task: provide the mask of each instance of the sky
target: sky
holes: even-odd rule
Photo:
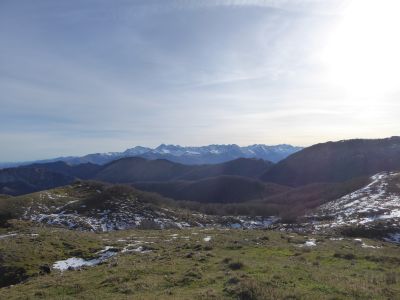
[[[162,143],[186,145],[229,144],[249,145],[259,143],[272,145],[284,143],[305,146],[320,142],[353,138],[374,138],[400,135],[400,20],[397,16],[400,6],[397,0],[119,0],[58,0],[0,0],[0,161],[20,161],[99,152],[120,151],[138,145],[154,147]]]

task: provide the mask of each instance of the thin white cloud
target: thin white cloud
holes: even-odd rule
[[[86,2],[54,1],[43,1],[34,4],[29,2],[4,1],[0,10],[0,90],[0,138],[7,147],[0,147],[0,161],[17,160],[102,151],[119,151],[138,144],[154,146],[162,142],[190,145],[217,143],[235,143],[242,144],[265,143],[269,144],[286,143],[305,145],[324,140],[360,136],[393,135],[398,128],[400,108],[395,93],[378,103],[372,99],[349,99],[343,91],[327,83],[324,77],[324,65],[318,60],[318,54],[326,41],[326,35],[336,23],[342,1],[295,0],[277,1],[234,0],[208,1],[153,1],[149,0],[111,3],[107,1]]]

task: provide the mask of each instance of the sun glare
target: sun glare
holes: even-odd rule
[[[381,96],[389,93],[399,86],[400,64],[400,0],[354,0],[346,7],[342,18],[332,34],[323,54],[323,60],[328,70],[328,80],[331,84],[341,87],[351,96]]]

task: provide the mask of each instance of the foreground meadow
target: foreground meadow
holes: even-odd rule
[[[257,230],[209,229],[199,228],[180,230],[133,230],[96,233],[80,232],[51,227],[36,227],[28,223],[15,223],[9,228],[0,230],[0,256],[1,280],[0,299],[400,299],[400,252],[398,246],[374,240],[292,234],[275,231]],[[106,250],[114,254],[97,265],[60,270],[54,268],[54,263],[74,257],[90,261]]]

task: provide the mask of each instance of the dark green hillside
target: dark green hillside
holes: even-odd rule
[[[206,165],[198,166],[191,171],[185,174],[179,179],[188,180],[197,180],[209,177],[214,177],[224,175],[240,176],[244,177],[253,178],[258,178],[270,168],[275,164],[268,161],[263,160],[259,159],[243,158],[239,158],[234,160],[219,164],[211,165]]]
[[[148,160],[143,158],[133,157],[120,159],[103,166],[88,163],[76,165],[70,165],[61,161],[46,163],[39,163],[21,167],[5,169],[0,170],[0,193],[15,195],[20,195],[51,188],[57,187],[71,183],[75,179],[95,179],[106,182],[115,183],[129,183],[141,181],[195,180],[224,175],[229,175],[242,176],[252,178],[257,178],[271,167],[272,163],[263,160],[255,159],[239,159],[215,165],[184,165],[166,160]]]
[[[147,160],[143,158],[134,157],[132,158],[123,158],[105,165],[103,169],[95,176],[95,179],[108,182],[121,183],[128,183],[136,181],[159,181],[169,180],[181,176],[192,169],[192,167],[176,163],[166,160]]]
[[[72,176],[56,172],[41,168],[33,167],[23,167],[19,168],[0,169],[0,194],[18,195],[30,193],[41,190],[45,190],[53,187],[66,185],[71,183],[75,180]]]
[[[371,140],[361,139],[349,140],[319,144],[306,148],[292,155],[275,165],[260,177],[267,182],[273,182],[285,185],[294,186],[299,186],[313,183],[338,182],[345,181],[354,178],[372,175],[382,171],[400,170],[400,137],[391,137],[393,138]]]
[[[26,166],[20,167],[21,168],[38,168],[67,175],[70,176],[82,179],[89,179],[93,177],[101,168],[102,166],[90,163],[86,163],[75,165],[70,165],[62,161],[55,161],[57,162],[45,163],[38,163]]]
[[[244,202],[252,200],[263,200],[271,196],[288,191],[290,188],[276,184],[272,184],[264,183],[258,180],[236,176],[218,176],[195,181],[179,181],[139,183],[135,183],[134,186],[143,190],[155,192],[167,197],[177,200],[184,200],[195,201],[203,203],[231,203]]]
[[[275,209],[277,213],[287,221],[294,221],[299,217],[310,212],[314,209],[323,204],[337,199],[358,189],[368,184],[370,181],[368,177],[362,177],[339,183],[317,183],[290,189],[285,192],[274,195],[262,201],[252,201],[246,204],[252,207],[258,207],[259,211],[268,210],[268,208]]]
[[[214,177],[224,175],[230,175],[247,177],[252,178],[257,178],[271,167],[273,164],[264,160],[243,158],[219,164],[211,165],[185,165],[165,160],[149,160],[137,157],[131,158],[123,158],[105,165],[94,177],[95,179],[108,182],[128,183],[142,181],[158,181],[181,180],[198,180],[210,177]]]

